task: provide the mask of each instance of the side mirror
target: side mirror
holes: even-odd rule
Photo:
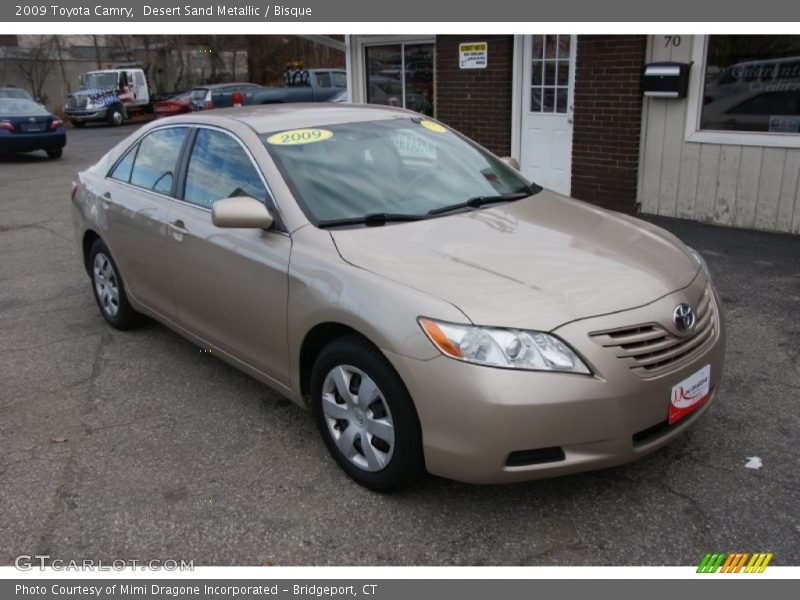
[[[212,221],[215,226],[222,228],[254,228],[269,229],[272,225],[274,220],[269,211],[263,203],[251,197],[243,196],[239,197],[231,197],[214,202],[212,209]]]
[[[502,157],[501,160],[507,164],[507,165],[516,170],[519,171],[520,167],[519,162],[515,158],[508,156],[506,157]]]

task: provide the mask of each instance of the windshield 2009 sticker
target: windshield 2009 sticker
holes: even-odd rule
[[[431,120],[424,119],[419,121],[420,125],[431,131],[438,133],[444,133],[448,130],[443,126]]]
[[[312,143],[327,140],[333,136],[333,132],[323,129],[318,129],[311,128],[307,129],[299,129],[283,131],[272,135],[267,139],[267,143],[274,145],[298,145]]]

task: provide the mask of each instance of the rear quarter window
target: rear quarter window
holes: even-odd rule
[[[116,180],[126,182],[130,182],[130,178],[133,165],[138,147],[138,143],[128,151],[124,156],[113,168],[109,174],[109,177]]]

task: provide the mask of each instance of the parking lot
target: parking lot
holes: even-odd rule
[[[47,554],[59,559],[185,559],[200,565],[480,565],[697,564],[706,551],[775,552],[774,564],[800,564],[800,285],[800,237],[719,228],[675,220],[653,219],[699,250],[708,261],[728,315],[727,371],[717,400],[697,426],[672,445],[636,463],[605,471],[508,486],[471,486],[430,477],[414,489],[398,495],[379,495],[358,487],[342,474],[328,455],[307,413],[153,321],[131,332],[114,331],[101,319],[73,239],[69,200],[70,180],[136,127],[70,129],[63,159],[54,162],[37,155],[0,159],[0,465],[0,564],[11,564],[19,554]],[[762,469],[744,468],[750,457],[760,457]]]

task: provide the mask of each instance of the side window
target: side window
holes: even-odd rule
[[[331,76],[333,87],[342,88],[347,88],[346,73],[342,72],[332,72]]]
[[[131,173],[138,146],[138,144],[134,145],[116,165],[109,175],[111,178],[128,183],[130,181]]]
[[[182,145],[188,131],[186,127],[172,127],[155,131],[146,136],[140,143],[131,174],[130,183],[159,193],[170,195],[177,168],[178,159]]]
[[[246,152],[236,140],[229,135],[215,130],[200,129],[196,136],[189,162],[185,187],[184,200],[209,209],[215,201],[234,196],[250,196],[264,202],[267,197],[267,192],[255,167]]]
[[[331,87],[331,80],[330,73],[326,72],[316,73],[317,83],[318,87],[323,88],[327,88]]]

